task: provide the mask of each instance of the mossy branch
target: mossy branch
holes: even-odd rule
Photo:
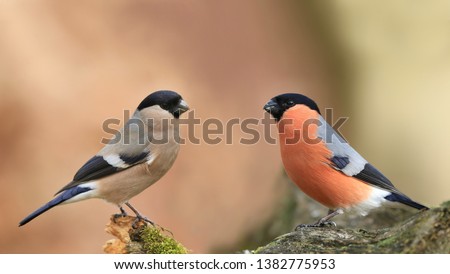
[[[368,253],[450,253],[450,201],[437,208],[426,211],[419,212],[410,218],[391,227],[373,230],[358,229],[352,228],[302,228],[296,231],[282,235],[270,243],[255,250],[254,253]]]
[[[152,226],[142,221],[135,223],[135,229],[132,225],[135,220],[135,217],[128,216],[115,218],[114,214],[106,226],[106,232],[116,237],[116,239],[112,239],[107,241],[103,248],[105,253],[120,254],[184,254],[189,253],[187,249],[173,238],[171,234],[164,230],[156,226]]]

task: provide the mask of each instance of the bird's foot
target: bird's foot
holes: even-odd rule
[[[142,221],[143,223],[144,221],[144,224],[148,223],[153,226],[155,226],[155,223],[154,222],[150,220],[146,217],[139,215],[138,214],[132,224],[132,228],[136,229],[137,228],[137,224]]]
[[[319,222],[312,224],[302,224],[298,225],[295,229],[295,231],[301,230],[303,228],[308,228],[325,227],[335,227],[337,226],[335,222],[330,221],[326,221],[324,222]]]
[[[113,215],[113,221],[116,222],[116,219],[124,217],[127,217],[128,215],[125,210],[121,207],[119,207],[119,208],[121,212],[122,213],[117,213]]]
[[[162,231],[169,233],[173,238],[173,233],[169,230],[157,224],[150,220],[146,217],[139,215],[140,216],[136,216],[135,220],[133,221],[132,226],[133,229],[137,229],[138,227],[138,223],[142,221],[145,226],[147,225],[147,223],[153,226],[154,227],[156,227]]]
[[[125,205],[127,205],[136,215],[136,219],[133,221],[132,228],[135,229],[137,228],[137,224],[142,220],[145,225],[148,223],[155,227],[155,226],[159,228],[161,231],[166,232],[167,232],[173,236],[173,233],[163,227],[156,224],[152,221],[147,218],[148,217],[143,216],[128,202],[126,202]]]
[[[128,215],[124,215],[120,213],[117,213],[113,215],[113,220],[116,224],[116,220],[123,217],[125,217]]]
[[[313,224],[302,224],[298,225],[295,229],[295,231],[297,231],[303,228],[312,227],[336,227],[336,223],[328,220],[338,215],[343,214],[344,211],[340,208],[334,210],[329,208],[328,215],[322,218],[315,223]]]

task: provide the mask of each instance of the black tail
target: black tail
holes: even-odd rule
[[[395,193],[391,193],[391,194],[385,197],[385,199],[394,202],[398,202],[409,206],[415,208],[419,210],[425,209],[429,209],[429,208],[412,200],[406,196],[399,194]]]
[[[25,218],[19,223],[19,227],[24,225],[31,221],[32,220],[50,209],[68,200],[81,193],[91,190],[91,188],[83,187],[74,187],[65,191],[43,206],[36,210]]]

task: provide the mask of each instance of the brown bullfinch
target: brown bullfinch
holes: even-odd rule
[[[344,210],[355,209],[362,215],[366,215],[369,210],[379,206],[386,201],[401,203],[417,209],[428,209],[428,208],[412,200],[398,190],[385,176],[366,160],[341,137],[323,118],[317,105],[313,100],[301,94],[289,93],[279,95],[273,98],[264,106],[264,110],[270,113],[276,120],[279,133],[279,139],[282,161],[288,176],[302,191],[329,209],[329,214],[311,225],[299,225],[303,226],[321,226],[329,224],[336,225],[330,219],[337,215],[342,214]]]
[[[32,213],[20,222],[19,226],[24,225],[46,211],[58,205],[66,204],[92,198],[100,198],[118,206],[122,216],[126,216],[126,211],[121,207],[125,204],[136,214],[137,220],[143,220],[153,224],[150,220],[143,216],[133,207],[129,204],[129,200],[159,180],[172,166],[177,156],[179,150],[178,133],[178,128],[174,123],[174,119],[178,119],[181,114],[190,108],[178,93],[166,90],[162,90],[153,93],[146,97],[139,105],[133,115],[124,126],[100,151],[83,165],[77,172],[72,181],[56,193],[56,197]]]

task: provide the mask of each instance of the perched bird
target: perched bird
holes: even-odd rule
[[[153,224],[150,220],[140,214],[128,201],[160,179],[172,166],[177,156],[179,149],[179,143],[176,139],[178,135],[178,128],[173,122],[183,113],[190,109],[180,95],[173,91],[163,90],[154,92],[145,98],[139,105],[133,115],[126,123],[122,129],[115,134],[114,138],[80,168],[75,175],[72,181],[56,193],[56,197],[32,213],[20,222],[19,226],[25,225],[36,217],[57,205],[66,204],[92,198],[100,198],[118,206],[123,216],[127,215],[122,206],[126,205],[136,214],[137,220],[143,220]]]
[[[365,216],[369,210],[379,206],[386,201],[401,203],[417,209],[428,209],[428,208],[412,200],[398,190],[385,176],[366,160],[341,137],[323,118],[317,105],[313,100],[301,94],[288,93],[279,95],[273,98],[264,106],[264,110],[271,114],[277,123],[282,161],[289,178],[305,193],[329,209],[328,215],[322,218],[312,225],[299,225],[303,226],[314,226],[335,225],[330,219],[337,215],[344,213],[344,210],[355,209]]]

